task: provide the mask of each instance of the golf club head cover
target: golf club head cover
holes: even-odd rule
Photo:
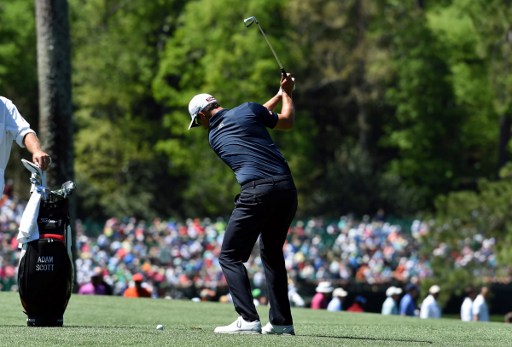
[[[73,278],[73,266],[71,254],[71,232],[68,208],[68,199],[59,198],[50,194],[50,199],[46,201],[41,201],[37,220],[39,231],[39,239],[24,244],[20,260],[18,272],[18,282],[20,299],[25,313],[28,317],[27,326],[63,326],[63,316],[71,295]]]

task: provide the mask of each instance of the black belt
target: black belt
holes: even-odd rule
[[[292,177],[289,175],[279,175],[281,176],[276,176],[260,179],[255,180],[244,183],[241,185],[241,189],[243,190],[250,187],[255,187],[261,184],[273,183],[285,181],[291,181]]]

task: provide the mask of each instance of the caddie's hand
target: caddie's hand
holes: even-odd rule
[[[295,80],[290,73],[287,73],[287,76],[281,75],[281,79],[280,84],[281,85],[280,92],[283,92],[291,96],[292,93],[295,87]]]
[[[40,170],[46,171],[50,165],[51,165],[52,161],[51,157],[45,152],[41,150],[33,153],[32,157],[32,161],[42,169]]]

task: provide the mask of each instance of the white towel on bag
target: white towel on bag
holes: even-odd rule
[[[36,165],[22,158],[23,165],[32,173],[31,180],[32,184],[30,190],[31,196],[23,213],[20,223],[19,231],[17,236],[18,248],[23,249],[24,244],[39,239],[39,231],[37,222],[41,200],[43,196],[46,200],[46,173],[43,171]]]
[[[31,241],[39,239],[39,231],[37,221],[39,212],[39,208],[41,200],[41,192],[37,189],[33,191],[25,209],[22,215],[18,234],[17,239],[19,244],[19,248],[21,248],[23,243],[27,243]]]

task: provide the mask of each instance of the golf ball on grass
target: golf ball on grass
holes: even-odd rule
[[[158,324],[156,327],[156,330],[164,330],[164,326],[162,324]]]

